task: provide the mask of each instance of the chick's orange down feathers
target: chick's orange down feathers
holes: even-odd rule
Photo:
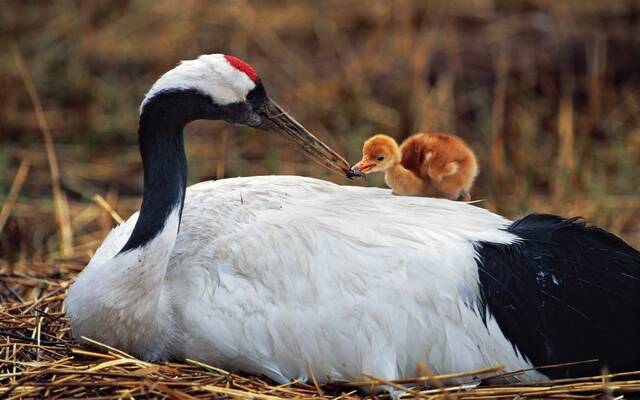
[[[367,140],[363,147],[363,159],[353,168],[364,173],[385,172],[385,180],[387,184],[396,194],[447,198],[453,200],[470,200],[470,191],[478,171],[477,161],[474,153],[462,139],[452,134],[434,133],[418,133],[406,139],[399,148],[393,138],[382,134],[376,135]]]
[[[437,133],[418,133],[406,139],[400,147],[402,158],[402,165],[423,179],[429,179],[428,195],[435,197],[445,197],[451,199],[470,200],[470,191],[479,170],[475,154],[461,138],[453,134]]]

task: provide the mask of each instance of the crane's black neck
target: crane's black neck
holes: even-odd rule
[[[210,98],[194,90],[169,90],[155,95],[143,105],[140,116],[138,133],[139,137],[139,146],[144,168],[144,179],[143,200],[138,219],[130,238],[120,252],[122,253],[143,246],[158,235],[163,229],[168,218],[174,210],[178,210],[181,216],[187,177],[187,165],[183,141],[183,128],[194,119],[211,118],[213,109]]]
[[[183,129],[190,122],[197,119],[222,120],[233,123],[259,127],[262,120],[253,109],[268,99],[262,85],[259,81],[255,87],[247,96],[247,100],[221,105],[215,103],[211,97],[193,89],[167,89],[157,93],[146,100],[141,109],[138,133],[140,150],[144,168],[144,180],[143,199],[138,220],[130,237],[120,253],[141,247],[156,237],[164,228],[169,217],[174,210],[178,210],[181,217],[183,207],[187,176],[187,165],[183,141]]]

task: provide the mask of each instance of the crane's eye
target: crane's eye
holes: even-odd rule
[[[378,156],[377,159],[377,161],[382,161],[384,160],[384,156]]]

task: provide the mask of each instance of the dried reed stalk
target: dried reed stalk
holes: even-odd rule
[[[16,201],[23,184],[28,174],[30,166],[30,158],[24,158],[21,163],[11,185],[10,189],[0,210],[0,233],[1,233],[11,213],[11,211]]]
[[[68,257],[73,255],[73,233],[71,227],[68,202],[65,193],[62,191],[60,183],[60,174],[50,127],[46,118],[42,104],[25,62],[17,46],[13,42],[10,47],[15,63],[30,98],[40,128],[44,139],[49,165],[53,195],[55,207],[55,213],[60,235],[60,246],[62,257]]]
[[[560,100],[558,114],[558,153],[556,162],[557,170],[555,176],[553,198],[554,203],[558,203],[562,201],[566,195],[573,180],[575,162],[574,147],[574,117],[573,94],[573,77],[569,75],[563,79],[563,88]]]
[[[224,130],[222,134],[222,145],[220,146],[222,154],[220,156],[218,161],[216,165],[216,179],[222,179],[225,177],[226,165],[228,156],[229,140],[229,135],[228,130]]]
[[[94,202],[110,215],[110,216],[116,223],[121,224],[125,221],[122,218],[110,205],[100,194],[96,194],[93,198]]]
[[[502,205],[504,196],[500,188],[504,187],[506,176],[506,160],[505,149],[504,126],[506,102],[508,79],[508,75],[510,67],[510,54],[508,48],[503,44],[499,51],[495,69],[496,82],[494,87],[491,114],[491,132],[489,148],[489,162],[494,185],[497,189],[494,193],[496,204]]]

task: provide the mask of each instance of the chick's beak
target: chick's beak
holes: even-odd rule
[[[261,106],[257,112],[266,120],[267,124],[263,124],[263,129],[267,129],[279,133],[305,153],[310,158],[319,164],[339,174],[350,176],[351,170],[349,163],[335,151],[308,131],[299,123],[287,113],[276,103],[268,98]]]
[[[362,159],[364,160],[362,160],[352,167],[352,171],[354,172],[365,173],[369,171],[377,165],[375,163]]]

